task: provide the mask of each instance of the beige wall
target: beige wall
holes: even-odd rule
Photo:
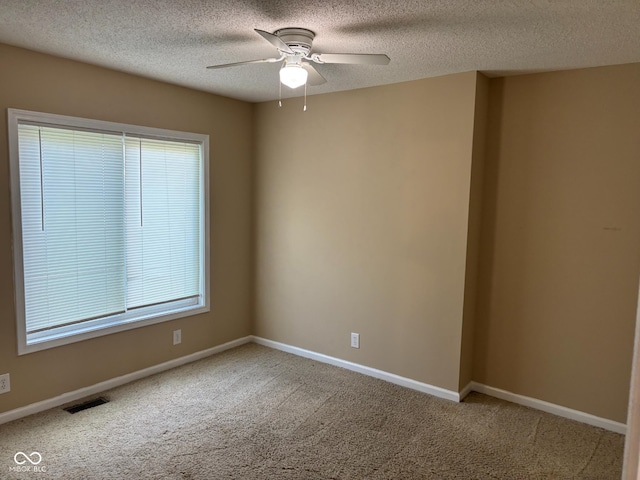
[[[272,102],[258,105],[256,113],[256,309],[255,334],[380,369],[452,390],[460,390],[471,380],[624,423],[626,416],[640,256],[640,150],[637,128],[640,123],[639,70],[638,64],[494,79],[464,74],[309,98],[309,111],[302,113],[300,100],[289,100],[280,111]],[[350,331],[361,333],[361,350],[348,347]]]
[[[0,111],[0,315],[0,373],[11,373],[11,393],[0,395],[0,412],[9,410],[214,346],[249,334],[251,310],[251,270],[252,122],[253,108],[250,104],[11,47],[0,44]],[[211,245],[212,309],[210,313],[119,333],[22,356],[17,356],[11,241],[11,221],[6,113],[9,107],[209,134],[211,150]],[[182,328],[182,345],[173,347],[171,331]]]
[[[282,110],[273,102],[258,104],[256,114],[256,229],[256,335],[376,368],[458,392],[470,190],[477,73],[472,72],[387,86],[309,97],[307,112],[303,112],[301,99],[285,101]],[[350,332],[360,332],[361,349],[349,348]]]
[[[628,398],[640,256],[640,64],[492,79],[484,206],[479,303],[476,330],[474,381],[625,423]]]
[[[624,422],[627,403],[640,258],[640,145],[637,128],[640,123],[640,64],[494,79],[468,73],[308,98],[309,110],[303,114],[301,99],[286,100],[281,110],[272,101],[256,106],[100,68],[0,45],[0,110],[0,214],[0,344],[0,373],[11,372],[12,392],[0,396],[0,413],[194,352],[252,333],[456,391],[470,380]],[[204,133],[211,135],[212,275],[213,312],[17,357],[13,297],[6,109],[10,107]],[[361,333],[361,349],[349,348],[349,332]],[[171,330],[183,329],[183,344],[171,346]]]
[[[482,74],[478,74],[476,88],[474,118],[473,140],[469,203],[468,236],[467,245],[462,329],[461,338],[461,359],[459,384],[458,388],[461,392],[473,379],[473,363],[474,337],[478,287],[477,283],[482,219],[482,204],[488,112],[489,90],[489,79]]]

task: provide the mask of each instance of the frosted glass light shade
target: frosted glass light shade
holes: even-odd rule
[[[280,69],[280,79],[281,83],[290,88],[294,89],[299,87],[305,84],[307,80],[308,73],[302,66],[294,64],[289,64]]]

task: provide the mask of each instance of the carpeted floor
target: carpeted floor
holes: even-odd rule
[[[450,479],[598,479],[619,479],[621,474],[624,436],[472,392],[461,405],[355,373],[253,344],[249,344],[212,357],[105,392],[110,402],[72,415],[58,408],[0,426],[0,478],[81,479]],[[40,452],[45,472],[11,472],[16,452]]]

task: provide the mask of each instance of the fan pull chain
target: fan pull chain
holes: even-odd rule
[[[305,81],[304,88],[305,88],[304,93],[304,104],[303,111],[306,111],[307,109],[306,101],[307,97],[307,84]]]
[[[282,88],[282,84],[279,80],[279,100],[278,105],[280,109],[282,106],[281,98]]]

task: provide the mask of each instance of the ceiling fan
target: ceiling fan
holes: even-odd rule
[[[312,85],[319,85],[326,83],[326,79],[318,72],[310,62],[318,64],[349,64],[372,65],[388,65],[391,59],[385,54],[346,54],[324,53],[312,53],[312,43],[315,36],[314,32],[303,28],[284,28],[271,33],[258,29],[253,30],[278,49],[279,57],[231,63],[220,65],[208,66],[207,69],[217,69],[249,64],[283,62],[279,75],[281,84],[293,89],[297,88],[308,83]]]

